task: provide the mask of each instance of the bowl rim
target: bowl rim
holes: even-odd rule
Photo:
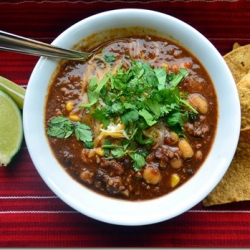
[[[121,225],[128,225],[130,226],[151,224],[167,220],[177,216],[188,210],[205,198],[219,182],[227,170],[232,159],[237,146],[240,130],[240,105],[236,87],[231,72],[222,57],[212,43],[199,32],[188,24],[170,15],[155,11],[143,9],[132,9],[123,8],[102,12],[86,18],[73,25],[60,34],[51,44],[70,48],[79,41],[72,42],[65,38],[69,36],[79,36],[80,30],[90,30],[89,25],[92,24],[96,26],[103,18],[107,18],[115,20],[122,20],[132,15],[136,15],[139,21],[145,20],[145,16],[151,20],[158,18],[155,22],[162,23],[162,21],[180,25],[185,31],[183,35],[192,34],[199,38],[202,42],[197,45],[187,44],[192,48],[196,47],[197,54],[193,53],[198,59],[203,52],[204,47],[210,49],[213,53],[207,54],[205,65],[215,58],[219,61],[215,63],[221,67],[220,71],[226,72],[221,78],[216,71],[215,77],[225,81],[230,95],[223,94],[221,85],[218,88],[222,99],[219,102],[219,116],[222,112],[226,112],[226,117],[220,116],[220,122],[216,132],[226,134],[225,130],[231,134],[221,148],[221,142],[215,141],[213,147],[220,151],[219,155],[212,149],[209,155],[215,154],[214,159],[206,159],[203,166],[208,166],[216,161],[219,166],[211,172],[208,167],[200,169],[188,182],[169,194],[156,199],[143,201],[134,202],[119,200],[102,196],[84,187],[75,181],[66,173],[55,159],[49,154],[49,150],[43,137],[45,137],[44,127],[43,108],[44,100],[38,97],[45,96],[47,87],[39,78],[44,71],[50,69],[54,70],[58,60],[41,57],[32,71],[26,92],[23,111],[23,118],[24,134],[28,150],[32,161],[39,174],[50,189],[62,200],[74,209],[87,216],[107,223]],[[234,113],[228,111],[226,107],[220,103],[229,99],[234,103]],[[197,190],[195,179],[206,176],[205,180]],[[222,127],[228,119],[234,120],[234,126],[230,125],[226,128]],[[45,74],[44,78],[44,82],[49,82],[51,76]],[[74,191],[82,189],[81,195],[75,196]],[[182,200],[178,197],[184,197],[188,194],[193,194]],[[64,184],[70,182],[70,187],[66,188]],[[152,206],[157,209],[152,213]],[[40,152],[46,152],[45,156]],[[60,180],[56,179],[60,175]],[[75,200],[80,197],[81,200]],[[232,108],[232,104],[228,105]],[[170,206],[168,202],[172,202]]]

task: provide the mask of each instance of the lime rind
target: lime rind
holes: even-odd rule
[[[1,76],[0,77],[0,90],[1,90],[8,94],[16,103],[21,110],[23,108],[24,98],[26,90],[22,87],[11,81]]]
[[[15,101],[7,94],[0,90],[0,118],[1,116],[0,123],[0,166],[7,166],[20,149],[23,139],[23,132],[22,117],[21,112]]]

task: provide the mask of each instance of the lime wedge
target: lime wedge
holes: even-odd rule
[[[7,166],[19,150],[21,146],[23,138],[23,131],[21,111],[13,99],[9,95],[4,92],[0,90],[0,166]]]
[[[0,90],[1,90],[8,94],[17,104],[20,109],[24,108],[23,107],[25,92],[26,92],[24,88],[9,80],[1,76],[0,77]]]

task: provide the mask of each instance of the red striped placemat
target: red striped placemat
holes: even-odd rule
[[[170,220],[152,225],[137,227],[126,227],[111,225],[94,220],[79,213],[60,200],[45,184],[34,167],[24,142],[20,151],[9,167],[0,169],[0,247],[246,247],[250,246],[250,201],[242,202],[208,208],[205,208],[198,204],[187,212]],[[120,8],[144,8],[159,11],[176,17],[186,22],[194,27],[209,39],[219,51],[223,55],[229,51],[235,41],[244,44],[250,43],[250,2],[242,0],[189,0],[141,1],[137,0],[121,1],[110,0],[106,1],[58,1],[5,0],[0,2],[0,29],[49,43],[68,27],[84,18],[103,11]],[[6,77],[24,87],[27,85],[31,72],[37,61],[36,57],[5,52],[0,52],[0,75]]]

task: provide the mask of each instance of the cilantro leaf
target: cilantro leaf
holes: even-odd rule
[[[152,112],[156,118],[159,118],[160,117],[162,112],[161,107],[162,105],[158,102],[151,99],[146,99],[143,103],[145,104],[148,109],[148,110]]]
[[[118,90],[122,90],[126,89],[126,74],[125,74],[121,71],[118,70],[118,73],[114,75],[113,75],[110,73],[107,74],[110,79],[111,83],[111,88],[114,89]]]
[[[145,71],[143,67],[143,63],[140,61],[134,61],[132,64],[131,69],[136,77],[141,78]]]
[[[189,74],[187,69],[185,68],[181,68],[179,69],[179,73],[180,73],[184,76],[182,77],[187,77],[188,75]]]
[[[132,158],[133,162],[133,167],[135,171],[139,171],[146,163],[145,159],[141,154],[132,152],[128,154],[130,155],[129,156]]]
[[[138,114],[144,118],[146,122],[149,126],[152,126],[157,123],[157,120],[154,119],[153,115],[149,113],[146,109],[141,109],[143,110],[139,110],[138,113]]]
[[[168,126],[173,127],[177,125],[177,124],[181,124],[181,126],[183,122],[182,118],[182,114],[179,112],[172,112],[167,118],[167,124]]]
[[[61,116],[56,117],[52,118],[48,124],[47,134],[50,136],[58,138],[68,138],[74,131],[74,127],[70,120],[65,117]]]
[[[136,106],[133,104],[125,102],[126,103],[123,103],[125,109],[136,109]]]
[[[87,124],[80,122],[74,123],[71,121],[66,117],[62,116],[57,116],[59,117],[54,117],[48,124],[47,134],[50,136],[58,138],[67,138],[73,134],[74,132],[77,139],[78,140],[82,141],[87,148],[93,147],[93,138],[91,129]]]
[[[120,118],[122,122],[126,125],[133,122],[133,121],[137,121],[138,119],[138,112],[134,110],[131,110],[127,112],[122,115],[121,116]]]
[[[103,87],[107,82],[110,79],[107,77],[103,78],[97,86],[97,83],[98,81],[96,77],[92,77],[90,82],[87,93],[89,102],[88,104],[82,104],[78,107],[83,108],[88,108],[92,106],[96,103],[99,97],[100,92]]]
[[[122,142],[121,142],[124,149],[125,150],[129,148],[130,150],[134,151],[136,150],[138,146],[134,140],[123,139]]]
[[[182,129],[184,122],[182,113],[181,113],[177,111],[174,111],[168,115],[166,119],[166,122],[169,127],[175,132],[179,135],[183,135],[183,129]]]
[[[112,54],[105,54],[104,57],[104,59],[106,62],[111,64],[115,62],[116,59],[114,55]]]
[[[177,74],[170,74],[169,77],[169,82],[171,86],[176,87],[184,78],[185,77],[189,74],[188,73],[187,69],[183,68],[181,68]]]
[[[105,127],[107,127],[110,123],[109,113],[108,113],[106,109],[97,109],[99,108],[95,109],[93,113],[91,114],[92,116],[93,117],[100,121],[104,126]]]
[[[84,147],[88,149],[93,149],[94,145],[94,142],[92,141],[88,141],[90,142],[87,141],[85,142],[84,143]]]
[[[122,148],[119,148],[111,150],[112,155],[116,158],[122,157],[122,156],[126,155],[126,150],[125,152]]]
[[[154,71],[158,80],[158,88],[159,90],[163,89],[166,83],[166,72],[165,68],[158,68],[154,69]]]
[[[122,103],[120,102],[115,102],[117,103],[113,103],[111,107],[112,108],[112,112],[114,113],[118,113],[119,114],[123,112],[124,108]]]
[[[77,140],[79,140],[85,142],[91,142],[92,140],[92,133],[91,128],[87,125],[83,123],[79,122],[77,122],[75,126],[75,133]]]
[[[136,134],[135,138],[141,145],[145,145],[153,143],[154,139],[153,137],[146,139],[146,140],[142,138],[142,133],[140,130],[140,132]]]

